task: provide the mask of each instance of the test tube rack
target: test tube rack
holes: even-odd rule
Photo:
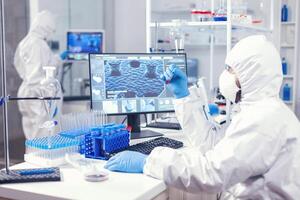
[[[85,157],[88,158],[107,160],[115,153],[122,150],[127,148],[129,146],[130,140],[130,132],[126,129],[125,125],[121,124],[122,125],[114,125],[103,127],[95,128],[91,129],[90,133],[85,135],[84,141]]]

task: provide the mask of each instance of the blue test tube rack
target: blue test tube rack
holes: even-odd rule
[[[120,151],[128,147],[129,146],[130,138],[130,132],[127,130],[125,125],[121,124],[122,125],[115,125],[99,127],[92,128],[90,129],[90,133],[85,135],[84,142],[84,153],[86,158],[91,158],[95,159],[108,160],[113,153]]]

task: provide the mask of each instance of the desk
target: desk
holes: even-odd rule
[[[164,192],[167,188],[163,181],[152,178],[142,174],[131,174],[111,172],[108,180],[101,182],[89,182],[85,181],[79,172],[75,169],[68,166],[61,167],[62,178],[61,182],[24,183],[20,184],[10,184],[0,185],[0,196],[6,198],[27,200],[37,200],[44,199],[42,200],[65,199],[75,199],[98,200],[102,199],[117,200],[136,200],[161,199],[165,199],[169,196]],[[184,140],[181,131],[169,130],[152,129],[163,133],[167,136],[179,140]],[[12,167],[12,169],[21,168],[30,168],[35,166],[26,163],[22,163]],[[130,143],[138,143],[146,139],[141,139],[139,140],[134,140]],[[104,165],[105,161],[99,161],[99,164]]]

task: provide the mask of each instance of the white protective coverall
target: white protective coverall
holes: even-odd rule
[[[29,32],[23,40],[19,44],[16,51],[14,59],[14,64],[19,75],[23,81],[18,91],[18,97],[41,97],[39,89],[41,80],[46,76],[42,66],[61,66],[61,59],[53,53],[47,43],[47,41],[53,34],[56,28],[54,15],[47,11],[43,11],[38,13],[31,25]],[[22,123],[26,139],[32,139],[38,137],[45,136],[48,131],[39,128],[47,119],[47,114],[44,106],[44,102],[36,100],[34,101],[18,101],[19,109],[22,115]]]
[[[201,99],[197,99],[192,95],[176,101],[175,110],[179,121],[183,128],[184,133],[194,146],[185,150],[177,150],[161,147],[154,149],[147,159],[144,168],[144,173],[163,180],[169,185],[195,194],[202,191],[214,193],[222,192],[222,199],[282,199],[286,200],[293,199],[299,199],[300,195],[300,124],[293,112],[283,103],[279,96],[279,92],[282,84],[282,76],[280,56],[274,46],[263,36],[251,36],[242,40],[231,50],[226,59],[226,64],[234,69],[241,84],[242,97],[239,105],[239,112],[235,113],[229,126],[222,134],[222,130],[214,127],[204,117],[201,111]],[[218,136],[222,136],[215,146],[213,143]]]

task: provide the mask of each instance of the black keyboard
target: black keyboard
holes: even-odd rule
[[[124,150],[135,151],[136,151],[147,155],[151,153],[152,150],[156,147],[167,147],[171,148],[176,149],[183,147],[183,143],[179,141],[164,137],[160,137],[155,139],[154,139],[137,144],[130,146],[126,149]]]
[[[168,129],[181,130],[181,127],[179,123],[163,122],[153,122],[149,124],[148,123],[147,127],[152,128],[157,128]]]

